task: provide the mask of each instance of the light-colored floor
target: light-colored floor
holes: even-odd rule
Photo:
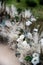
[[[18,60],[15,56],[15,52],[9,49],[9,47],[5,45],[1,44],[0,45],[0,65],[20,65],[19,61]]]

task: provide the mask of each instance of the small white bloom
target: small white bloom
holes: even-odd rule
[[[31,18],[29,17],[33,14],[29,11],[31,10],[25,10],[25,18],[28,17],[26,18]]]
[[[39,57],[39,54],[37,53],[35,53],[31,56],[35,57]]]
[[[22,35],[21,34],[20,39],[24,39],[24,37],[26,36]]]
[[[31,20],[32,22],[36,21],[36,19],[32,17]]]
[[[27,46],[27,42],[25,41],[23,41],[22,45],[26,47]]]
[[[36,57],[34,58],[33,58],[31,62],[32,62],[33,65],[37,65],[39,63],[39,59],[40,58]]]
[[[33,31],[36,32],[39,30],[35,28],[34,29]]]
[[[32,23],[33,22],[27,21],[26,24],[26,26],[30,26]]]

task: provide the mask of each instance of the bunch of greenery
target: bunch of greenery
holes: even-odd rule
[[[25,59],[28,63],[29,60],[31,63],[32,57],[33,56],[26,56]]]
[[[37,6],[37,1],[35,0],[26,0],[27,7],[28,6],[33,7]]]
[[[16,22],[20,21],[19,20],[19,17],[17,16],[15,16]]]
[[[17,0],[17,2],[20,2],[20,0]]]
[[[22,11],[22,10],[23,9],[19,8],[17,10],[19,15]]]
[[[43,0],[39,0],[39,4],[42,5],[43,5]]]

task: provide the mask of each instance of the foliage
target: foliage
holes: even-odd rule
[[[18,16],[15,16],[16,22],[18,22],[19,18]]]
[[[25,59],[27,61],[31,61],[32,59],[32,57],[30,56],[26,56]]]
[[[34,7],[37,5],[37,4],[36,0],[26,0],[26,2],[27,6]]]
[[[5,2],[9,1],[7,0],[0,0],[2,3]]]
[[[20,2],[20,0],[17,0],[17,2]]]
[[[8,38],[6,37],[2,37],[4,36],[0,35],[0,41],[3,42],[8,42]]]
[[[18,13],[19,14],[20,14],[22,10],[23,9],[19,8],[17,9]]]
[[[31,7],[28,5],[28,7],[27,7],[27,4],[26,3],[27,0],[20,0],[19,4],[16,0],[12,0],[10,1],[10,0],[7,0],[7,2],[6,2],[8,5],[11,6],[11,4],[14,4],[18,8],[23,10],[25,10],[26,8],[29,8],[30,9],[33,10],[33,13],[35,17],[39,17],[40,16],[43,19],[43,6],[40,5],[40,1],[43,1],[43,0],[32,0],[32,1],[35,1],[37,3],[37,6],[36,7]],[[29,1],[29,0],[28,1]],[[31,1],[31,0],[30,1]]]
[[[43,5],[43,0],[39,0],[39,4]]]
[[[23,33],[24,32],[23,29],[20,29],[20,32]]]

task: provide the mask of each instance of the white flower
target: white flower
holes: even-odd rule
[[[22,45],[26,47],[27,46],[27,42],[25,41],[23,41]]]
[[[39,59],[40,58],[36,57],[34,58],[33,58],[31,62],[32,62],[33,65],[37,65],[39,63]]]
[[[31,19],[32,23],[34,21],[36,21],[36,19],[32,17]]]
[[[18,37],[17,42],[21,42],[20,37],[19,39]]]
[[[25,18],[28,17],[26,18],[31,18],[29,17],[33,14],[29,11],[31,10],[25,10]]]
[[[31,56],[35,57],[39,57],[39,54],[37,53],[35,53]]]
[[[17,40],[17,42],[22,42],[25,36],[23,35],[21,35]]]
[[[32,23],[33,22],[27,21],[26,24],[26,26],[30,26]]]
[[[36,32],[39,30],[35,28],[34,29],[33,31]]]
[[[26,36],[22,35],[21,34],[20,39],[24,39],[24,37]]]

